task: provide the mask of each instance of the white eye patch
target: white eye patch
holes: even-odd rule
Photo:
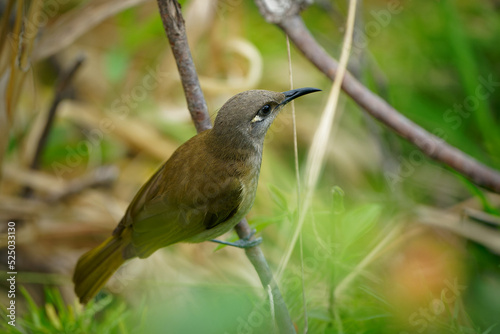
[[[257,115],[252,119],[251,123],[259,122],[263,120],[264,120],[264,118],[258,115]]]

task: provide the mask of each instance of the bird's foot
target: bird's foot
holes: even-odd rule
[[[246,237],[238,240],[235,242],[231,242],[214,239],[210,240],[212,242],[244,249],[255,247],[261,243],[263,239],[260,237],[253,239],[251,239],[257,231],[254,228],[251,233]]]

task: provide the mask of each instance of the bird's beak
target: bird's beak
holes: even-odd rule
[[[280,103],[280,105],[284,105],[297,98],[304,95],[315,92],[321,91],[321,89],[313,88],[309,87],[304,88],[295,89],[283,92],[281,92],[285,95],[285,99]]]

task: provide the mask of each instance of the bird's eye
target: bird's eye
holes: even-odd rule
[[[265,104],[257,113],[251,122],[254,123],[263,121],[265,119],[271,114],[272,108],[270,104]]]
[[[266,104],[260,109],[257,115],[263,117],[265,117],[269,115],[271,111],[271,106],[268,104]]]

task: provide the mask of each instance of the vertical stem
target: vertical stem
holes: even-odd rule
[[[297,209],[296,211],[299,218],[301,210],[301,195],[300,172],[299,167],[298,148],[297,133],[296,122],[295,105],[292,99],[292,119],[294,151],[295,172],[296,176],[297,188]],[[300,254],[301,272],[302,302],[303,301],[304,328],[303,332],[306,333],[308,332],[308,317],[306,296],[305,289],[304,269],[303,252],[303,245],[302,234],[300,234],[299,241]],[[290,91],[294,88],[293,83],[293,74],[291,56],[290,42],[287,34],[286,40],[289,70]]]
[[[281,334],[296,333],[295,328],[291,319],[287,308],[277,284],[274,278],[271,270],[259,246],[254,247],[245,249],[245,253],[257,272],[263,287],[270,286],[273,294],[276,320],[277,325]],[[235,227],[237,233],[240,238],[245,238],[253,232],[245,218]]]
[[[14,4],[14,0],[9,0],[6,7],[3,9],[5,10],[3,14],[1,19],[0,34],[0,54],[4,53],[3,52],[3,49],[6,43],[8,31],[9,23],[9,17],[12,10]]]
[[[71,82],[74,76],[84,61],[84,57],[80,56],[75,62],[70,69],[66,71],[59,76],[58,82],[55,90],[55,94],[50,108],[41,134],[38,141],[33,158],[30,165],[30,169],[37,170],[40,168],[41,158],[56,116],[57,109],[60,103],[65,97]],[[27,198],[32,196],[32,187],[26,186],[22,191],[21,196]]]

